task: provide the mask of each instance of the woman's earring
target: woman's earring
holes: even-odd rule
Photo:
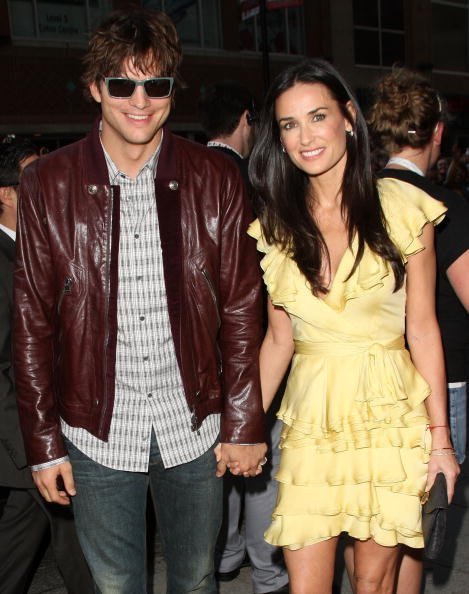
[[[354,135],[354,131],[352,130],[346,130],[346,133],[349,137],[353,137]]]
[[[282,152],[285,153],[286,153],[286,150],[284,146],[282,145],[284,144],[281,144],[282,148]]]

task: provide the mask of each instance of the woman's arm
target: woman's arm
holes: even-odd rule
[[[469,314],[469,250],[467,250],[457,258],[448,268],[446,272],[447,277],[458,298]]]
[[[268,297],[268,327],[260,352],[260,368],[262,395],[264,410],[268,410],[284,376],[293,355],[294,349],[291,320],[283,308],[274,306]]]
[[[430,488],[438,472],[444,472],[447,481],[449,501],[452,498],[456,479],[459,473],[459,467],[451,450],[441,448],[452,448],[447,413],[447,391],[443,353],[440,334],[435,312],[435,280],[436,272],[434,244],[434,228],[429,224],[424,227],[421,239],[425,249],[409,258],[407,268],[406,337],[414,365],[430,386],[432,392],[425,401],[432,429],[432,452],[430,458],[426,490]]]

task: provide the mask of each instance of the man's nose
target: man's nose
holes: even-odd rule
[[[131,97],[129,101],[131,105],[140,109],[143,109],[149,105],[150,101],[147,95],[145,90],[144,85],[137,85],[134,92]]]

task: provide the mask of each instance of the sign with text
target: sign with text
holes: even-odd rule
[[[36,11],[30,1],[17,0],[9,2],[10,17],[12,25],[12,37],[29,38],[37,38],[55,40],[62,40],[70,42],[77,41],[85,41],[90,30],[93,29],[110,8],[110,0],[100,0],[87,7],[85,1],[55,2],[36,2]]]
[[[257,15],[260,11],[259,0],[241,0],[240,3],[241,12],[241,16],[242,20],[247,20],[247,19]],[[274,10],[291,7],[299,6],[303,4],[303,0],[266,0],[266,4],[267,10]]]

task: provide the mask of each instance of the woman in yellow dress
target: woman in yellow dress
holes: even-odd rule
[[[261,203],[260,217],[250,226],[250,234],[258,240],[258,249],[265,254],[261,263],[269,296],[269,324],[260,359],[264,404],[267,409],[290,363],[291,367],[286,389],[278,415],[283,421],[278,501],[265,539],[284,548],[292,594],[327,594],[332,588],[335,555],[339,535],[344,532],[354,539],[353,587],[357,594],[392,593],[401,545],[422,548],[421,499],[439,471],[445,473],[451,498],[458,471],[449,436],[444,369],[440,337],[434,311],[435,272],[432,225],[443,218],[445,207],[421,191],[397,180],[374,181],[371,171],[366,124],[348,85],[329,63],[311,59],[289,68],[277,77],[267,95],[250,164],[250,176]]]

